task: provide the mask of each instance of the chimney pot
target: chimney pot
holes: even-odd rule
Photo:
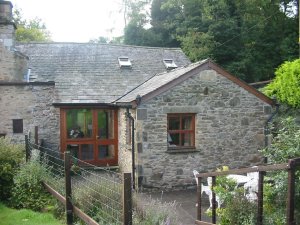
[[[9,1],[0,1],[0,44],[4,45],[7,49],[12,51],[14,47],[15,36],[15,32],[16,26],[14,22],[13,21],[12,10],[13,6],[11,2]]]
[[[12,21],[12,10],[13,6],[11,2],[7,1],[0,1],[0,22],[3,23],[11,23]]]

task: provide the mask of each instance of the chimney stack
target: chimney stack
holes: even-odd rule
[[[2,43],[5,48],[9,50],[13,50],[14,45],[15,35],[16,26],[14,22],[13,21],[12,10],[13,6],[11,2],[9,1],[4,1],[0,0],[0,43]]]

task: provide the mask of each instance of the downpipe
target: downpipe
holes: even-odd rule
[[[135,169],[136,171],[135,164],[135,132],[134,119],[129,111],[129,108],[126,108],[126,114],[127,118],[131,120],[131,136],[132,152],[132,187],[135,191]]]

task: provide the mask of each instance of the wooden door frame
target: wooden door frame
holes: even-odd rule
[[[114,166],[118,165],[118,151],[119,153],[118,144],[118,108],[114,107],[100,107],[78,106],[66,106],[64,107],[60,107],[60,147],[61,145],[60,151],[63,153],[66,149],[68,144],[71,144],[67,137],[66,124],[66,111],[70,109],[88,109],[92,110],[93,126],[92,131],[93,129],[93,134],[91,138],[84,138],[80,139],[72,140],[72,144],[94,144],[94,156],[93,160],[83,160],[94,165],[103,166],[108,166],[106,165]],[[107,139],[100,141],[105,145],[114,145],[115,149],[115,156],[113,159],[99,160],[97,154],[98,150],[98,146],[99,140],[96,140],[96,118],[98,110],[109,110],[113,111],[114,119],[114,125],[113,123],[114,131],[114,139]]]

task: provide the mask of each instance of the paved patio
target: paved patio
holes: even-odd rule
[[[143,193],[142,192],[142,196],[149,197],[158,200],[162,202],[172,202],[176,201],[177,205],[178,203],[177,209],[177,213],[179,220],[180,221],[182,225],[193,225],[195,224],[196,216],[196,200],[197,194],[195,189],[191,189],[193,190],[187,190],[175,191],[165,192]],[[207,196],[203,195],[204,198],[202,204],[203,204],[202,215],[203,220],[209,222],[210,218],[205,214],[205,212],[209,205]]]

